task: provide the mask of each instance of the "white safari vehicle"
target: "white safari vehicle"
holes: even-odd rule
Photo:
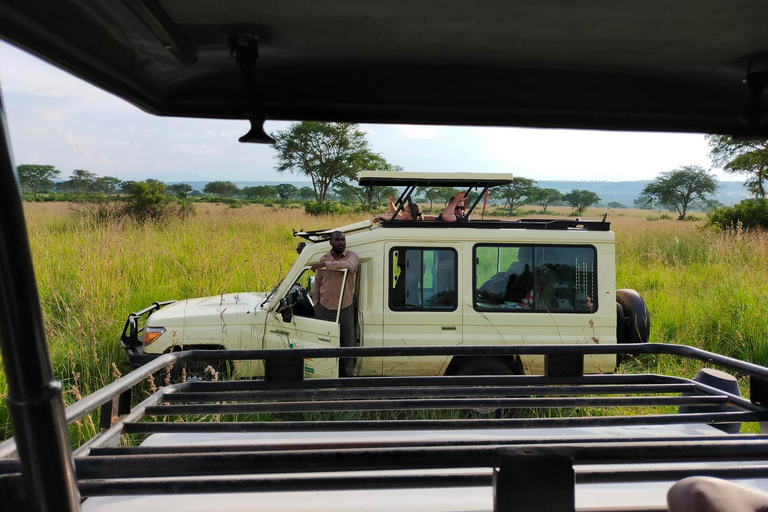
[[[355,276],[345,275],[345,279],[355,279],[354,298],[357,347],[439,347],[480,345],[607,344],[648,341],[649,315],[640,294],[632,290],[616,290],[614,236],[609,222],[571,219],[486,220],[475,207],[489,187],[511,183],[513,176],[494,174],[445,174],[385,172],[363,172],[359,179],[360,186],[404,186],[397,208],[408,207],[415,188],[421,186],[447,186],[479,191],[467,206],[470,221],[452,222],[437,220],[390,220],[374,226],[369,220],[327,230],[293,233],[306,240],[300,243],[298,258],[288,274],[271,293],[236,293],[172,302],[160,302],[128,317],[121,342],[136,366],[144,363],[151,357],[178,350],[211,350],[339,347],[339,323],[314,317],[311,288],[314,276],[309,266],[330,250],[328,237],[335,229],[346,233],[347,249],[358,253],[360,264]],[[376,357],[358,359],[355,374],[365,376],[506,374],[542,374],[543,358],[536,356],[472,358],[436,356],[411,359]],[[338,375],[335,359],[305,360],[307,377],[330,377]],[[615,355],[588,357],[586,372],[613,372]],[[237,377],[264,375],[262,364],[232,361]],[[211,366],[225,372],[231,364],[219,363]],[[138,324],[148,315],[143,328]]]
[[[51,365],[4,110],[0,100],[0,343],[7,393],[0,408],[9,410],[15,437],[0,444],[0,511],[326,512],[631,512],[668,510],[666,492],[688,476],[713,476],[738,486],[733,502],[768,488],[768,436],[757,432],[768,420],[768,368],[683,345],[645,343],[647,318],[615,289],[613,235],[605,222],[527,220],[507,223],[484,220],[476,208],[466,223],[392,222],[375,227],[366,222],[341,228],[361,260],[355,287],[359,347],[338,348],[337,324],[311,318],[305,294],[311,282],[305,268],[327,250],[327,232],[300,233],[307,243],[289,274],[271,294],[241,294],[155,306],[143,332],[139,313],[130,319],[123,341],[141,367],[66,408]],[[675,131],[767,138],[768,4],[764,0],[649,2],[546,0],[428,1],[189,0],[0,0],[0,37],[152,113],[168,116],[251,120],[242,142],[270,142],[262,126],[264,119]],[[230,361],[246,379],[179,382],[153,390],[147,380],[165,368]],[[708,366],[695,378],[660,374],[665,356],[687,361],[685,368]],[[67,427],[90,414],[100,429],[73,444]],[[647,373],[610,372],[616,355],[634,354]],[[442,176],[480,192],[500,176]],[[338,378],[336,359],[357,358],[359,378]],[[531,285],[521,300],[515,283],[528,262]],[[701,510],[699,501],[673,502],[672,512]],[[361,183],[395,183],[398,178],[363,175]],[[728,502],[717,510],[766,508]]]

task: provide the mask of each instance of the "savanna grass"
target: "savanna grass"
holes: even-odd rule
[[[364,213],[320,218],[307,216],[301,209],[250,205],[233,209],[224,205],[198,204],[194,215],[160,224],[123,222],[94,226],[83,222],[65,203],[29,203],[25,209],[36,274],[54,372],[63,383],[67,405],[98,389],[130,370],[118,340],[128,313],[162,300],[215,295],[229,292],[270,290],[287,271],[295,259],[296,241],[290,229],[315,229],[346,224],[363,219]],[[680,222],[672,220],[647,220],[648,212],[627,210],[612,218],[617,240],[617,288],[636,288],[646,300],[651,314],[652,342],[683,343],[764,365],[768,364],[768,290],[763,281],[768,273],[768,234],[761,232],[716,232],[702,227],[703,222]],[[622,369],[677,373],[691,377],[703,365],[670,357],[644,357],[627,360]],[[96,433],[96,417],[89,417],[70,428],[74,445]],[[0,402],[0,439],[11,435],[5,401]],[[5,376],[0,372],[0,393],[6,393]],[[547,416],[558,412],[541,411]],[[590,410],[584,414],[601,414]]]

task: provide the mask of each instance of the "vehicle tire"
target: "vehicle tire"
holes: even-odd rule
[[[479,357],[471,357],[462,363],[456,371],[456,375],[460,375],[464,376],[471,375],[512,375],[517,373],[511,365],[505,360],[499,358]]]
[[[618,343],[645,343],[649,341],[650,325],[650,318],[648,310],[644,301],[637,291],[629,289],[620,289],[616,291],[617,313],[617,329],[616,334]]]
[[[155,383],[158,387],[170,384],[176,384],[184,382],[185,376],[187,381],[209,381],[214,380],[214,377],[208,369],[209,366],[213,368],[218,375],[218,380],[228,380],[233,367],[231,361],[202,361],[200,362],[189,362],[172,366],[169,373],[166,369],[157,372],[154,376]]]

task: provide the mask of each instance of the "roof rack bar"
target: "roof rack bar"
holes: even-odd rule
[[[457,447],[427,447],[352,449],[340,451],[335,449],[238,453],[207,453],[152,455],[139,455],[121,458],[120,464],[112,464],[113,457],[92,456],[76,459],[78,477],[82,479],[101,478],[138,478],[161,475],[169,477],[177,476],[241,474],[318,473],[341,471],[496,467],[501,457],[526,455],[543,456],[558,454],[570,457],[578,464],[624,464],[634,462],[675,462],[684,459],[689,462],[697,462],[740,459],[764,462],[768,454],[768,440],[744,441],[735,436],[731,441],[697,441],[657,442],[653,441],[629,443],[617,439],[594,443],[565,443],[554,446],[545,444],[494,445]]]
[[[256,452],[333,449],[411,447],[445,447],[534,444],[558,445],[567,444],[602,443],[615,440],[615,438],[580,437],[576,435],[568,438],[521,438],[517,437],[503,438],[497,437],[482,439],[439,439],[431,441],[420,440],[386,439],[378,439],[370,441],[359,441],[355,440],[345,441],[306,441],[301,443],[204,445],[192,444],[161,446],[123,446],[93,449],[90,455],[99,456],[146,455],[161,454],[240,452]],[[734,439],[733,435],[723,434],[719,436],[714,435],[685,436],[684,441],[728,441]],[[627,436],[620,439],[625,443],[648,442],[650,438]],[[682,440],[679,436],[653,437],[654,442],[673,442]],[[765,440],[765,436],[757,434],[738,435],[740,440]]]
[[[218,478],[187,478],[183,480],[155,477],[143,479],[83,480],[78,483],[84,496],[138,495],[147,494],[151,495],[252,492],[286,492],[327,490],[362,490],[491,486],[492,474],[479,473],[436,475],[391,475],[381,474],[373,476],[353,475],[334,477],[302,476],[290,478],[248,477]],[[730,479],[763,478],[768,471],[768,465],[754,465],[753,466],[694,468],[685,469],[667,468],[621,470],[605,468],[586,470],[575,467],[575,483],[580,484],[665,481],[677,481],[690,476],[707,476]]]
[[[389,431],[451,429],[459,430],[482,429],[507,429],[620,426],[727,423],[766,421],[766,413],[748,412],[721,412],[660,415],[631,416],[533,418],[480,419],[466,420],[383,420],[276,422],[223,422],[206,424],[185,422],[165,423],[125,423],[123,433],[140,434],[165,433],[189,433],[214,432],[218,433],[287,432],[307,432],[321,430],[344,432],[364,429],[374,431]]]
[[[489,397],[493,396],[512,397],[516,396],[577,395],[591,394],[595,395],[606,394],[653,393],[678,393],[693,392],[697,387],[692,383],[684,384],[642,384],[562,386],[532,386],[456,387],[437,388],[411,387],[381,388],[311,389],[267,389],[256,391],[215,391],[175,392],[164,397],[165,402],[207,401],[270,400],[294,399],[292,400],[355,399],[370,397],[381,398],[426,398],[452,396],[462,396],[466,397],[477,396]]]
[[[145,413],[152,416],[223,414],[279,413],[290,413],[310,411],[372,411],[492,408],[509,409],[544,408],[601,407],[619,407],[706,406],[720,405],[729,403],[729,397],[722,395],[712,396],[692,395],[686,396],[631,397],[574,397],[564,398],[558,397],[536,398],[478,398],[383,400],[349,400],[249,403],[162,405],[148,407]]]

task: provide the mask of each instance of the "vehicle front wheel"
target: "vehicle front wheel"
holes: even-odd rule
[[[154,375],[155,384],[158,386],[163,386],[190,381],[210,381],[227,380],[231,374],[232,364],[230,361],[203,361],[199,362],[189,362],[177,364],[162,370]]]

